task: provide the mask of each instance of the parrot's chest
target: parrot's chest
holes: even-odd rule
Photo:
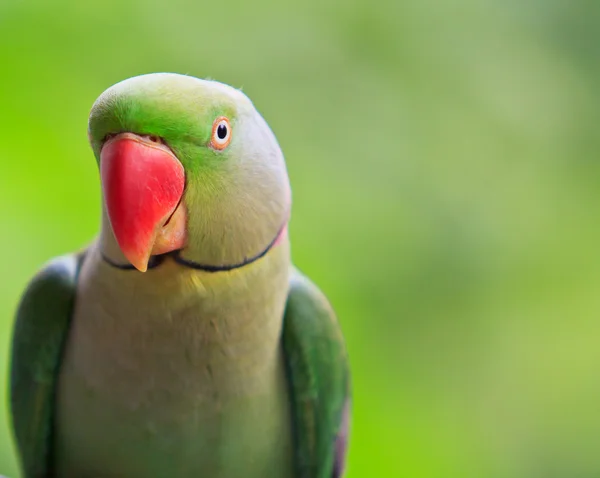
[[[258,477],[292,477],[292,432],[287,380],[279,337],[286,292],[274,290],[249,297],[234,290],[216,288],[195,294],[181,293],[165,298],[140,284],[125,290],[108,286],[83,270],[73,320],[58,384],[56,431],[56,461],[58,476],[129,477],[205,477],[209,478]]]

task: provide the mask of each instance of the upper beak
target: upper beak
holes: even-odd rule
[[[168,147],[151,139],[131,133],[122,133],[106,141],[102,149],[100,161],[102,188],[108,217],[118,244],[126,258],[141,272],[145,272],[151,255],[164,253],[184,247],[186,232],[186,213],[181,201],[185,185],[185,173],[182,164]]]

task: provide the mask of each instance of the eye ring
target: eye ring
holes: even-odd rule
[[[211,136],[210,145],[213,149],[222,150],[226,148],[229,144],[231,140],[232,130],[231,125],[227,117],[221,116],[214,120]]]

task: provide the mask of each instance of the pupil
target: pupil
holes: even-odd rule
[[[227,128],[225,125],[221,124],[220,124],[217,129],[217,135],[219,139],[224,139],[227,135]]]

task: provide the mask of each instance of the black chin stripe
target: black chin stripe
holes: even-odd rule
[[[284,225],[266,248],[256,255],[245,259],[241,262],[233,264],[217,265],[202,264],[181,257],[182,250],[177,250],[161,255],[151,256],[148,265],[148,270],[155,268],[162,264],[167,257],[171,257],[175,262],[183,266],[197,270],[201,270],[207,272],[216,272],[229,271],[243,267],[260,259],[266,255],[275,244],[286,226]],[[102,253],[103,260],[111,266],[123,270],[138,270],[131,264],[120,264],[115,262]]]
[[[282,228],[268,246],[262,251],[256,255],[245,259],[241,262],[236,264],[222,265],[218,266],[212,265],[200,264],[181,257],[181,251],[175,251],[173,258],[177,263],[187,267],[208,272],[230,271],[245,266],[254,262],[265,256],[274,245],[279,237],[283,229]]]
[[[114,261],[104,254],[102,252],[102,257],[105,262],[111,266],[123,270],[138,270],[131,264],[120,264]],[[148,263],[147,269],[149,270],[158,267],[166,258],[167,254],[163,255],[151,256]]]

